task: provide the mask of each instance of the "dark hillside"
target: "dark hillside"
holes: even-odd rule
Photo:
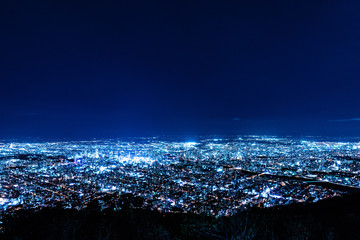
[[[2,239],[359,239],[360,233],[360,194],[353,194],[343,197],[320,201],[312,204],[298,204],[264,209],[256,208],[241,212],[235,216],[218,218],[178,213],[165,214],[145,209],[135,209],[127,206],[133,206],[131,202],[122,206],[121,210],[102,209],[96,202],[86,209],[80,211],[58,207],[45,209],[38,211],[22,210],[4,219]]]

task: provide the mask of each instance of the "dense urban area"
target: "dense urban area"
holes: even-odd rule
[[[121,140],[110,140],[26,143],[22,142],[0,142],[0,214],[13,212],[20,209],[38,209],[60,205],[66,208],[83,209],[91,202],[104,196],[110,196],[111,202],[116,203],[119,196],[130,195],[143,199],[139,208],[147,208],[164,212],[176,212],[193,213],[217,216],[227,216],[251,207],[268,207],[299,202],[316,202],[321,199],[329,198],[360,189],[359,173],[360,169],[360,141],[337,141],[329,139],[322,140],[289,138],[280,138],[264,136],[242,136],[230,138],[202,138],[195,141],[185,141],[156,138],[148,138]],[[109,203],[100,201],[101,207],[107,209]],[[121,205],[111,204],[111,208],[121,209]]]

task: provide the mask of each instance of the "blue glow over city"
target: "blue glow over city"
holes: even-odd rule
[[[360,141],[335,141],[331,139],[319,140],[310,139],[304,140],[288,137],[250,136],[239,136],[228,138],[201,137],[196,143],[162,138],[142,138],[121,140],[106,140],[28,143],[24,142],[4,142],[0,144],[1,171],[0,180],[0,211],[5,214],[21,209],[39,209],[60,204],[66,208],[83,209],[90,202],[102,196],[111,195],[116,206],[117,197],[126,193],[145,199],[141,208],[149,208],[162,212],[181,212],[220,216],[228,216],[251,207],[269,207],[299,202],[312,202],[360,190],[359,172],[360,168]],[[102,208],[108,208],[104,202]]]

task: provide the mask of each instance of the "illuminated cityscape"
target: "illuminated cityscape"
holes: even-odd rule
[[[179,212],[203,214],[217,216],[228,216],[250,207],[269,207],[299,202],[316,202],[321,199],[329,198],[360,190],[359,172],[360,168],[360,142],[356,141],[339,142],[331,139],[320,140],[270,137],[266,136],[242,136],[229,138],[204,137],[194,142],[156,138],[129,139],[125,141],[109,140],[28,143],[22,142],[0,142],[0,213],[9,213],[21,209],[38,209],[60,205],[66,208],[83,209],[91,202],[104,196],[109,196],[115,210],[122,208],[116,203],[120,195],[130,195],[143,198],[140,208],[148,208],[162,212]],[[106,202],[102,204],[103,209],[109,207]]]
[[[53,239],[69,240],[154,239],[166,240],[285,239],[357,239],[360,234],[360,114],[359,108],[360,70],[360,1],[211,1],[20,1],[4,0],[0,6],[1,45],[0,96],[0,240]]]

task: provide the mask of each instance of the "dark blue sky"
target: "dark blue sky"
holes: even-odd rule
[[[360,136],[360,110],[359,106],[360,74],[360,1],[354,1],[199,1],[58,1],[24,1],[6,0],[0,2],[0,82],[0,138],[37,137],[72,137],[77,138],[134,136],[168,134],[192,135],[201,134],[275,134]],[[339,120],[352,119],[352,121],[328,121]]]

